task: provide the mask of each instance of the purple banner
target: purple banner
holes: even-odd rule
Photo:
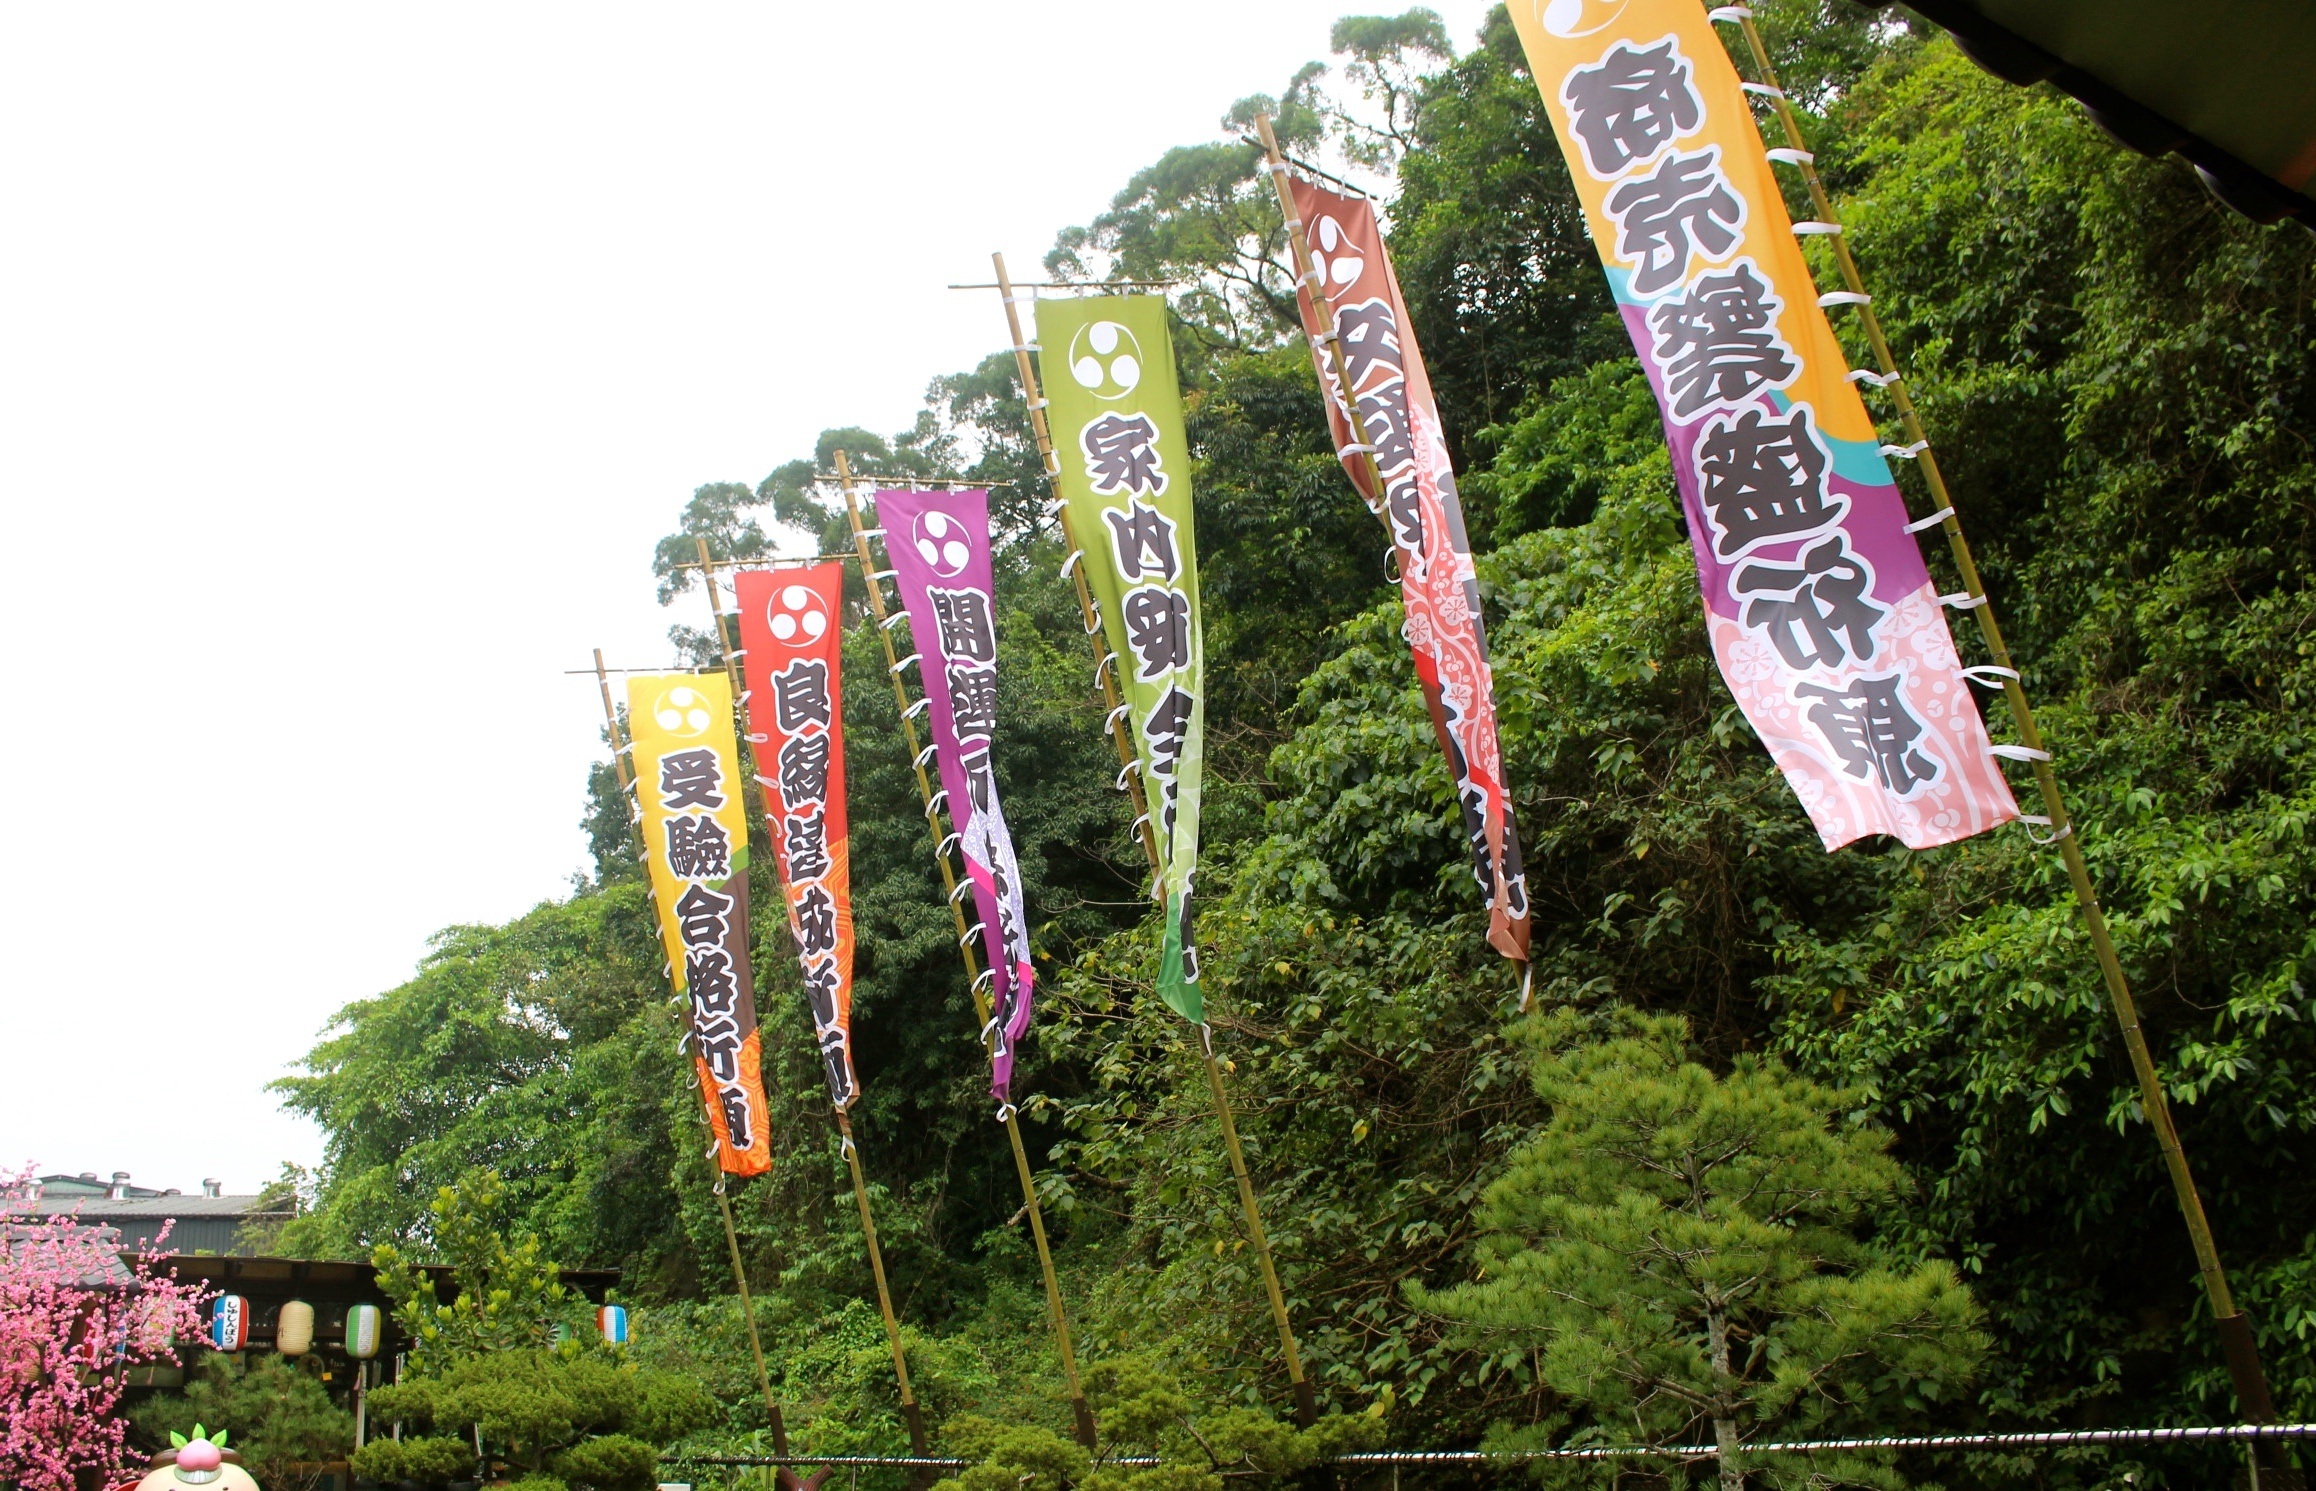
[[[879,491],[875,507],[915,642],[947,813],[958,840],[974,897],[991,984],[992,1094],[1007,1108],[1016,1045],[1030,1024],[1033,974],[1017,861],[998,799],[991,754],[996,708],[996,646],[987,492],[971,490],[942,492]]]

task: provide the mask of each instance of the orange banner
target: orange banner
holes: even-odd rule
[[[842,565],[829,563],[770,571],[743,571],[735,577],[751,742],[788,916],[833,1105],[847,1110],[859,1094],[850,1041],[855,928],[851,909],[841,690]]]

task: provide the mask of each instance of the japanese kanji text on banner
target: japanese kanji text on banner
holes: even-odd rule
[[[1117,669],[1117,680],[1132,720],[1160,861],[1166,922],[1157,992],[1186,1019],[1204,1023],[1190,906],[1197,853],[1203,767],[1203,657],[1189,471],[1177,376],[1162,298],[1126,296],[1043,300],[1036,307],[1040,368],[1059,465],[1059,480]]]
[[[1399,560],[1405,634],[1456,793],[1475,870],[1489,913],[1489,941],[1505,957],[1526,960],[1529,942],[1529,910],[1517,832],[1500,755],[1492,678],[1469,539],[1441,424],[1420,352],[1370,203],[1290,178],[1290,191],[1314,260],[1304,271],[1323,283],[1324,318],[1307,277],[1299,282],[1299,309],[1312,348],[1337,448],[1354,485],[1386,518]],[[1329,337],[1338,338],[1347,390],[1339,385]]]
[[[770,1169],[770,1138],[750,962],[747,880],[748,844],[729,683],[722,675],[632,675],[627,686],[634,763],[650,882],[676,991],[689,1001],[693,1052],[723,1173],[757,1175]]]
[[[849,849],[841,710],[841,565],[831,563],[772,571],[742,571],[735,576],[751,744],[766,803],[767,822],[832,1102],[846,1110],[859,1094],[850,1043],[854,932],[849,890]]]
[[[998,797],[992,755],[998,693],[988,493],[969,490],[945,492],[879,491],[875,508],[920,661],[939,775],[974,896],[991,983],[992,1094],[1007,1106],[1016,1047],[1030,1024],[1033,970],[1018,862]]]
[[[1513,0],[1511,8],[1625,321],[1659,401],[1701,580],[1710,638],[1724,678],[1831,849],[1878,832],[1920,849],[1972,836],[2017,817],[1932,585],[1871,422],[1822,309],[1737,75],[1698,0]]]

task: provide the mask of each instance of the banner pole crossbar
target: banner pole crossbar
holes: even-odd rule
[[[1001,277],[999,281],[964,284],[950,284],[946,288],[952,290],[976,290],[1001,289],[1010,295],[1016,289],[1045,289],[1079,291],[1099,291],[1129,288],[1138,289],[1163,289],[1177,287],[1181,281],[1134,280],[1113,280],[1098,282],[1014,282]]]

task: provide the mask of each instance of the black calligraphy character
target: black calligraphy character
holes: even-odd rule
[[[797,935],[801,951],[806,958],[818,957],[833,951],[838,943],[834,900],[822,886],[814,885],[805,889],[795,900]]]
[[[1143,725],[1143,734],[1151,756],[1151,771],[1154,776],[1171,779],[1175,774],[1190,731],[1195,700],[1179,687],[1171,687],[1152,709]]]
[[[731,958],[721,946],[693,948],[686,955],[686,984],[694,1009],[708,1015],[726,1014],[735,1010],[738,990]]]
[[[984,737],[994,734],[997,699],[997,680],[995,670],[968,668],[952,664],[945,671],[955,733],[961,738]]]
[[[827,663],[820,660],[798,660],[773,676],[776,724],[784,732],[796,732],[811,723],[828,728],[833,716]]]
[[[1424,552],[1425,535],[1417,467],[1417,450],[1410,420],[1404,380],[1394,378],[1359,396],[1357,403],[1361,431],[1373,448],[1377,471],[1385,479],[1384,506],[1396,542],[1402,548],[1418,554]]]
[[[1363,384],[1372,368],[1381,367],[1391,374],[1400,374],[1403,368],[1401,340],[1393,310],[1385,299],[1378,298],[1338,309],[1334,322],[1344,360],[1345,373],[1354,389]]]
[[[1720,151],[1717,145],[1697,154],[1671,156],[1650,175],[1628,181],[1609,192],[1606,208],[1619,227],[1618,254],[1639,261],[1629,280],[1633,293],[1650,297],[1682,282],[1692,251],[1701,251],[1707,259],[1717,259],[1736,247],[1745,217],[1744,203],[1730,188],[1719,167]]]
[[[989,813],[995,800],[995,788],[990,754],[985,750],[963,757],[961,765],[966,781],[967,797],[975,814],[980,815]]]
[[[1895,675],[1881,678],[1860,678],[1841,688],[1804,684],[1796,686],[1795,696],[1815,699],[1806,712],[1811,721],[1824,735],[1843,763],[1844,773],[1858,778],[1877,777],[1885,789],[1903,796],[1938,776],[1938,764],[1913,747],[1926,728],[1908,712],[1901,695],[1903,676]]]
[[[675,811],[690,808],[719,809],[724,803],[721,769],[714,750],[704,748],[671,753],[661,759],[659,789],[664,810]]]
[[[780,747],[778,767],[779,785],[786,806],[796,808],[822,802],[827,796],[831,757],[830,736],[816,732],[809,736],[792,737]]]
[[[1019,1007],[1023,992],[1016,981],[1007,980],[999,989],[987,1029],[992,1041],[992,1060],[1003,1060],[1014,1055],[1011,1027]]]
[[[1174,537],[1176,524],[1152,507],[1138,500],[1130,500],[1126,509],[1104,509],[1103,516],[1108,526],[1119,573],[1129,580],[1140,580],[1154,574],[1171,582],[1180,568]]]
[[[1649,315],[1656,334],[1652,354],[1663,373],[1673,416],[1686,419],[1714,402],[1734,404],[1765,387],[1783,387],[1799,373],[1798,364],[1774,327],[1781,304],[1754,272],[1750,263],[1741,261],[1730,273],[1702,275],[1685,297],[1665,300]]]
[[[946,590],[928,588],[928,595],[936,616],[939,650],[943,656],[990,664],[995,658],[995,640],[989,595],[978,590]]]
[[[1799,567],[1750,563],[1739,570],[1732,581],[1733,594],[1754,596],[1744,612],[1743,625],[1764,630],[1789,667],[1838,666],[1847,660],[1870,662],[1877,650],[1873,629],[1888,612],[1867,598],[1874,578],[1862,560],[1848,551],[1843,533],[1839,532],[1803,552]]]
[[[1511,805],[1508,801],[1503,808],[1503,845],[1502,866],[1506,889],[1504,911],[1514,921],[1525,920],[1529,914],[1528,892],[1525,881],[1523,860],[1518,831]]]
[[[688,887],[674,908],[682,941],[687,948],[710,945],[721,946],[725,939],[728,924],[726,919],[736,903],[734,898],[722,895],[702,885],[695,884]]]
[[[700,1055],[706,1060],[712,1077],[719,1083],[737,1083],[740,1073],[739,1058],[742,1042],[736,1021],[729,1013],[713,1015],[703,1015],[695,1017],[694,1036]]]
[[[803,981],[816,1029],[824,1032],[840,1028],[841,1010],[839,1002],[842,986],[842,978],[837,961],[833,958],[823,958],[806,964],[803,971]]]
[[[1084,427],[1080,440],[1089,477],[1097,494],[1111,495],[1127,492],[1153,496],[1165,492],[1168,478],[1157,446],[1158,432],[1148,416],[1105,413]]]
[[[1838,520],[1847,509],[1847,498],[1829,494],[1825,479],[1828,455],[1810,428],[1807,405],[1796,405],[1788,419],[1767,418],[1759,408],[1745,410],[1733,420],[1716,419],[1696,446],[1702,503],[1716,532],[1715,553],[1722,559],[1734,558],[1761,543],[1813,533]]]
[[[1358,396],[1359,431],[1374,448],[1373,455],[1378,469],[1386,478],[1415,463],[1416,451],[1409,421],[1404,380],[1395,379]]]
[[[730,875],[729,839],[723,828],[714,818],[702,815],[674,817],[666,820],[665,831],[667,859],[671,872],[679,878],[721,880]]]
[[[743,1151],[753,1148],[752,1124],[746,1092],[719,1089],[719,1102],[725,1118],[726,1132],[732,1147]],[[735,1081],[737,1067],[735,1062]]]
[[[1015,889],[1002,862],[989,865],[999,923],[1000,943],[1006,962],[1017,964],[1028,958],[1027,940],[1019,920],[1014,913]]]
[[[817,814],[809,817],[783,816],[781,827],[789,880],[794,883],[817,880],[828,874],[831,864],[826,845],[826,818]]]
[[[851,1077],[847,1034],[839,1028],[822,1033],[820,1042],[832,1103],[839,1109],[848,1108],[857,1094]]]
[[[1138,660],[1138,678],[1152,680],[1190,666],[1190,610],[1188,598],[1180,592],[1157,586],[1143,586],[1126,592],[1121,605],[1129,646]]]
[[[1690,64],[1680,56],[1675,40],[1669,37],[1656,47],[1640,48],[1622,42],[1595,66],[1573,70],[1562,84],[1561,96],[1570,108],[1572,132],[1583,146],[1588,168],[1596,178],[1607,180],[1654,155],[1660,148],[1698,129],[1703,121],[1703,104],[1692,86]]]

